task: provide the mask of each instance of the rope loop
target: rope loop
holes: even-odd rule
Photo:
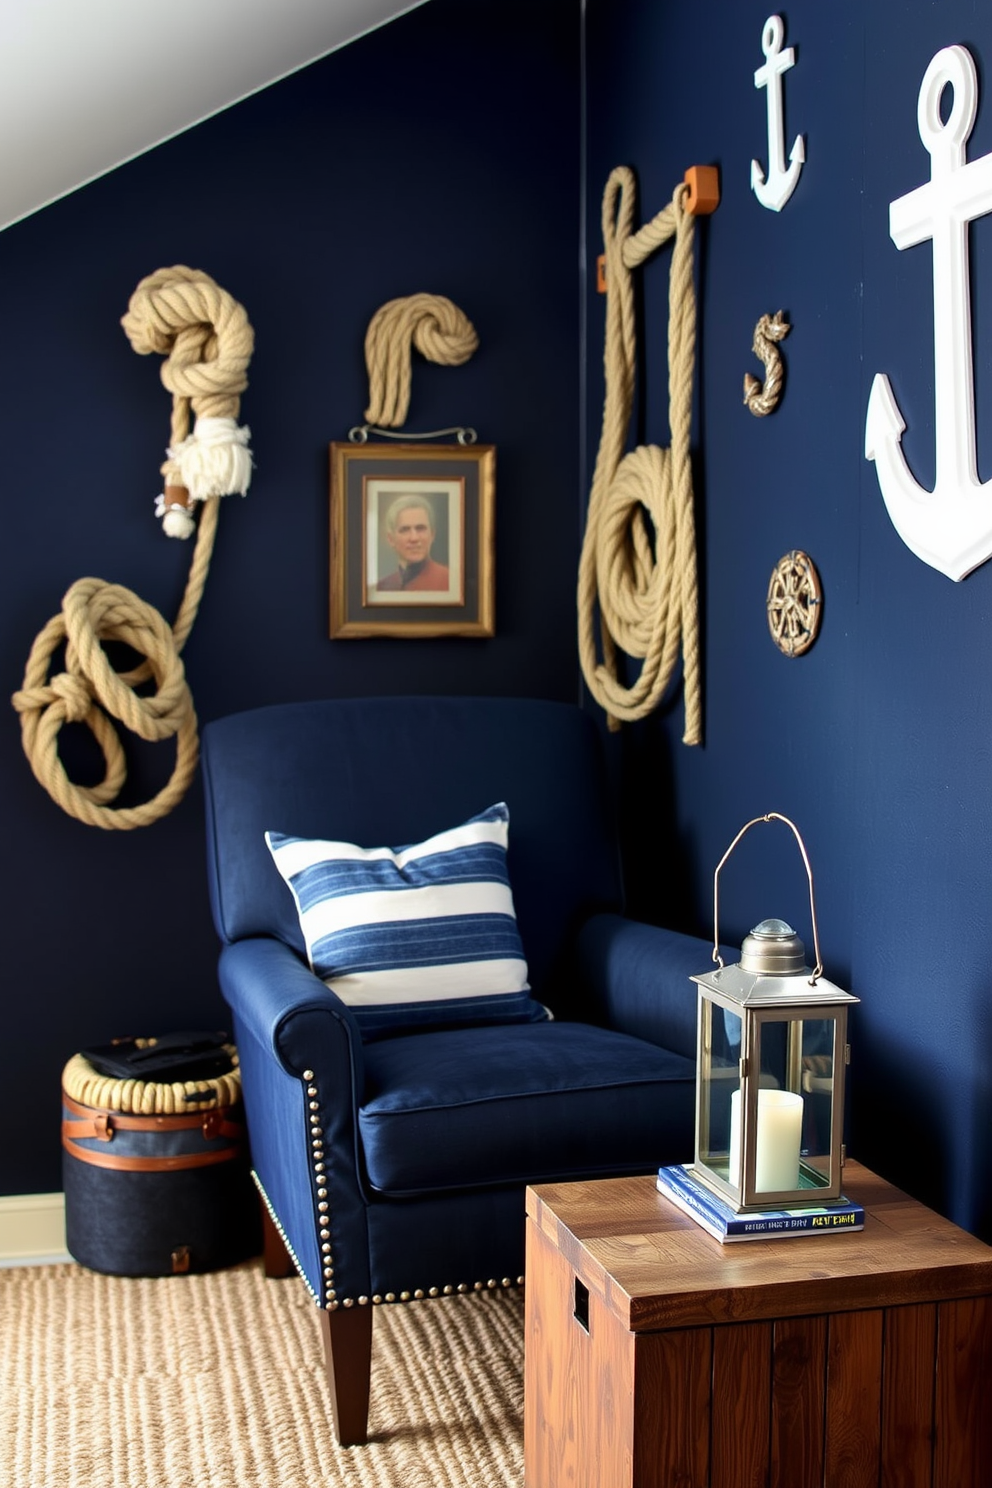
[[[680,182],[670,204],[634,234],[635,183],[632,170],[619,166],[610,175],[603,196],[602,221],[606,268],[605,396],[601,439],[594,472],[579,569],[578,628],[580,661],[589,691],[607,713],[610,729],[645,716],[657,706],[672,680],[681,649],[684,660],[685,721],[684,742],[696,745],[702,738],[695,535],[690,460],[690,438],[695,329],[695,298],[692,255],[694,218],[686,209],[688,188]],[[624,453],[633,406],[636,356],[635,307],[632,272],[662,245],[674,239],[670,272],[668,349],[670,450],[645,445]],[[620,679],[620,650],[644,663],[635,682],[628,686]],[[597,656],[596,613],[602,659]]]
[[[447,297],[424,293],[387,301],[375,314],[369,324],[365,340],[365,356],[369,379],[369,404],[364,415],[367,423],[392,428],[402,425],[408,414],[412,376],[411,361],[414,346],[428,360],[444,365],[461,365],[473,355],[479,344],[475,328],[460,309]]]
[[[20,714],[24,747],[35,776],[64,811],[91,826],[128,828],[148,824],[170,811],[186,792],[198,760],[197,729],[193,703],[171,629],[158,612],[128,589],[92,577],[76,581],[65,594],[60,615],[52,618],[37,638],[29,656],[23,688],[12,697],[13,707]],[[168,784],[149,802],[139,807],[113,809],[108,804],[121,792],[126,772],[124,753],[111,718],[146,740],[157,741],[177,736],[177,760]],[[104,779],[92,788],[71,782],[58,755],[58,736],[64,722],[88,726],[104,756]],[[107,640],[123,642],[146,658],[146,664],[124,674],[114,671],[103,647]],[[47,678],[53,655],[65,643],[66,670]],[[155,691],[142,697],[133,688],[146,676],[153,678]]]

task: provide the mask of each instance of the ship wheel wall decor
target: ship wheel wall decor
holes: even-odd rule
[[[818,633],[822,612],[822,591],[817,570],[808,555],[798,550],[792,550],[775,565],[769,585],[766,606],[770,632],[777,647],[786,655],[792,657],[801,655],[811,647]]]

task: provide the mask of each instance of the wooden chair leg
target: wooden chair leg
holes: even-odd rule
[[[264,1201],[260,1199],[263,1233],[263,1260],[265,1277],[272,1279],[282,1279],[296,1274],[295,1266]]]
[[[321,1310],[320,1315],[325,1349],[326,1371],[331,1398],[333,1422],[338,1442],[343,1446],[364,1445],[367,1441],[370,1390],[373,1307],[368,1305],[347,1309],[339,1308],[332,1312]]]

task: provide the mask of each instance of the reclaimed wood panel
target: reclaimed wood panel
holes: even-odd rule
[[[930,1303],[920,1306],[889,1309],[885,1314],[882,1393],[882,1459],[880,1488],[930,1488],[932,1476],[937,1307]]]
[[[771,1323],[755,1323],[713,1329],[712,1415],[710,1488],[767,1488],[770,1452],[772,1327]]]
[[[600,1483],[631,1484],[631,1465],[633,1401],[632,1341],[599,1299],[589,1296],[589,1332],[575,1318],[574,1271],[541,1233],[528,1223],[525,1302],[525,1390],[524,1423],[526,1488],[556,1488],[567,1483],[572,1488],[600,1488]]]
[[[827,1324],[825,1316],[777,1321],[773,1330],[770,1488],[823,1488],[824,1415],[823,1406],[825,1381]]]
[[[829,1484],[843,1484],[845,1488],[878,1488],[881,1450],[881,1409],[884,1314],[881,1309],[868,1312],[835,1314],[828,1319],[825,1431],[824,1481]]]
[[[708,1488],[712,1354],[711,1330],[693,1329],[637,1337],[635,1345],[634,1445],[632,1482],[638,1488]],[[613,1481],[605,1472],[597,1480],[598,1488]]]
[[[934,1474],[934,1488],[988,1488],[992,1481],[992,1297],[942,1303],[937,1308],[937,1348]]]

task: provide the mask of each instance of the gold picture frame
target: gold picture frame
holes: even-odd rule
[[[488,637],[494,635],[494,531],[495,447],[491,445],[383,444],[336,442],[330,445],[330,638],[386,637],[418,638],[442,636]]]

